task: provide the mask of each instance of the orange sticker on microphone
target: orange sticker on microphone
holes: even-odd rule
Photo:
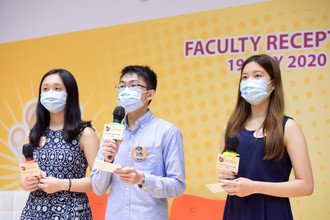
[[[134,147],[132,151],[132,155],[134,159],[134,160],[139,161],[144,161],[147,155],[146,148],[142,146],[137,146],[135,147]]]

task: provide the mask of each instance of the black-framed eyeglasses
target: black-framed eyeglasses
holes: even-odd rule
[[[130,85],[120,84],[114,87],[119,91],[121,91],[125,89],[126,87],[131,88],[140,88],[140,87],[148,89],[148,87],[140,84],[132,84]]]

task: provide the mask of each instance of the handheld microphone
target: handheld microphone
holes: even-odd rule
[[[34,162],[33,153],[34,149],[32,145],[30,144],[24,144],[22,148],[22,153],[24,156],[27,163],[32,163]]]
[[[124,125],[123,127],[122,122],[125,116],[125,111],[124,107],[120,106],[118,106],[114,109],[113,114],[113,122],[108,124],[105,124],[102,136],[102,141],[109,140],[113,140],[117,141],[118,140],[122,140],[123,133],[124,129]],[[112,163],[102,160],[100,160],[96,159],[94,163],[97,168],[103,171],[109,172],[113,173],[116,169],[121,168],[121,165]],[[115,157],[108,155],[107,159],[113,162],[114,158]]]
[[[22,153],[24,156],[26,161],[23,163],[19,164],[21,175],[24,178],[33,176],[37,176],[41,175],[41,172],[39,168],[38,164],[35,160],[33,156],[34,147],[30,144],[24,144],[22,147]]]
[[[117,106],[114,110],[113,113],[113,123],[118,123],[120,124],[124,118],[125,116],[125,108],[121,106]]]
[[[120,106],[118,106],[114,109],[113,114],[113,123],[111,124],[114,124],[118,126],[119,124],[121,127],[122,120],[124,119],[125,115],[125,111],[124,107]],[[115,129],[110,129],[110,132],[113,131],[112,136],[113,136],[117,135],[114,133],[119,132]],[[111,160],[114,158],[112,156],[108,156],[108,159]],[[122,129],[121,131],[118,131],[122,133]],[[116,140],[117,142],[117,139],[113,139]]]
[[[239,140],[237,136],[232,134],[228,135],[228,136],[226,140],[226,147],[227,151],[232,152],[238,153],[237,152],[237,148],[239,144]]]
[[[233,172],[235,176],[236,174],[237,176],[239,165],[239,159],[240,161],[239,155],[237,152],[237,148],[239,144],[239,138],[235,135],[231,134],[226,138],[225,143],[225,147],[226,151],[222,153],[218,154],[217,162],[216,167],[219,171],[220,172]],[[205,185],[210,189],[210,191],[214,193],[223,192],[225,191],[223,187],[224,183],[212,183],[214,184],[209,184]]]
[[[239,163],[240,158],[238,157],[240,156],[237,152],[237,148],[239,144],[239,139],[236,135],[230,134],[226,139],[225,143],[226,147],[226,151],[222,153],[218,154],[217,166],[217,170],[218,169],[221,171],[225,170],[226,171],[230,171],[237,174],[238,173]]]

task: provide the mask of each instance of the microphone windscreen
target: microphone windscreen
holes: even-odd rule
[[[226,140],[226,144],[227,150],[236,152],[237,148],[239,144],[239,140],[237,136],[235,135],[230,134],[230,136],[229,134]]]
[[[32,145],[30,144],[24,144],[22,148],[22,152],[26,160],[26,161],[30,161],[34,159],[33,157],[33,153],[34,149]]]
[[[118,106],[114,109],[113,114],[113,122],[120,123],[121,123],[125,116],[125,108],[121,106]]]

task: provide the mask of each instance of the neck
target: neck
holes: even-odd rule
[[[58,113],[50,113],[50,121],[49,128],[53,130],[59,130],[63,128],[64,124],[64,116],[65,112],[64,110]]]
[[[138,109],[134,111],[127,114],[127,118],[128,126],[131,130],[134,130],[135,128],[135,122],[145,114],[148,112],[148,106],[147,104]]]
[[[266,116],[266,115],[268,108],[269,103],[269,99],[268,99],[257,105],[251,105],[251,116],[249,117],[254,118],[265,118]]]
[[[264,122],[267,112],[269,101],[270,100],[265,100],[265,101],[261,103],[258,105],[251,105],[251,114],[248,120],[246,126],[245,124],[246,129],[251,130],[256,130],[260,128],[261,128],[263,122]]]

